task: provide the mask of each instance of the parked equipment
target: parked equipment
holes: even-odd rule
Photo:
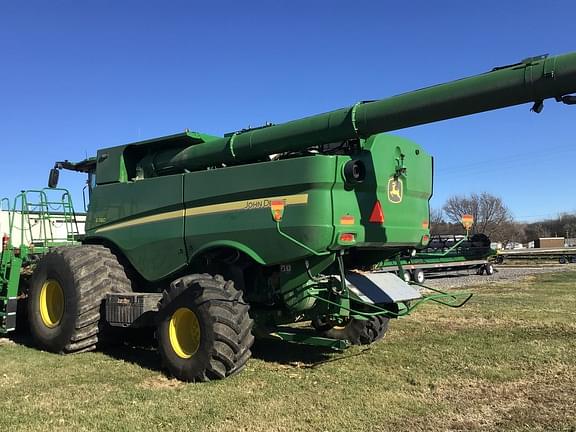
[[[377,271],[401,271],[406,282],[413,281],[419,284],[424,282],[428,273],[448,272],[466,270],[474,270],[478,274],[492,275],[494,271],[493,263],[489,260],[497,252],[490,248],[490,240],[485,234],[476,234],[470,237],[462,235],[442,235],[432,236],[427,246],[421,250],[402,254],[395,258],[386,260],[376,266]]]
[[[556,261],[560,264],[576,263],[576,248],[572,247],[566,247],[564,248],[529,248],[505,250],[500,250],[497,252],[496,261],[499,264],[503,264],[506,260],[539,261]]]
[[[37,260],[28,260],[9,246],[7,256],[22,258],[22,266],[34,269],[31,277],[21,284],[17,296],[27,298],[31,334],[41,348],[56,352],[75,352],[93,349],[117,328],[155,326],[159,352],[171,374],[183,380],[198,381],[228,377],[243,369],[249,357],[254,334],[333,348],[376,342],[385,335],[389,319],[405,315],[423,302],[436,301],[458,308],[470,297],[441,293],[425,296],[393,274],[361,272],[405,250],[425,248],[429,241],[429,201],[432,191],[432,158],[422,147],[408,140],[380,133],[529,102],[540,113],[544,99],[553,98],[568,104],[575,103],[576,79],[576,53],[555,57],[536,57],[477,76],[339,110],[286,123],[242,130],[219,137],[190,132],[98,150],[96,157],[78,163],[58,162],[50,174],[50,186],[56,186],[59,168],[88,173],[90,200],[85,234],[77,245],[51,248]],[[9,309],[14,293],[4,275],[2,297]],[[292,323],[310,321],[309,329],[290,327]]]

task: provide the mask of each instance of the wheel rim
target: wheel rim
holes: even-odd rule
[[[59,282],[53,279],[47,279],[42,286],[40,294],[40,313],[43,324],[49,328],[56,328],[60,323],[64,314],[64,292]]]
[[[197,352],[200,344],[201,334],[199,322],[195,313],[191,310],[187,308],[180,308],[175,311],[170,320],[169,327],[169,337],[172,348],[178,357],[185,359],[190,358]]]

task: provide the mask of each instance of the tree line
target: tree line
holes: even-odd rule
[[[459,195],[450,197],[441,209],[431,209],[430,222],[431,235],[444,234],[463,234],[465,231],[461,224],[462,216],[466,214],[473,215],[474,223],[470,230],[471,234],[480,233],[486,234],[494,242],[500,242],[504,245],[515,242],[524,244],[542,237],[557,237],[576,238],[576,213],[564,213],[555,218],[528,223],[515,221],[511,212],[500,197],[485,192],[463,196]]]

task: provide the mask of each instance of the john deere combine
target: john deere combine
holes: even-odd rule
[[[10,243],[2,255],[21,258],[23,267],[33,268],[32,277],[21,285],[16,297],[27,297],[28,319],[32,335],[41,348],[64,353],[91,350],[117,327],[155,326],[160,353],[170,373],[183,380],[221,379],[240,371],[248,361],[254,333],[296,342],[334,347],[375,342],[384,335],[390,318],[401,316],[423,302],[433,300],[457,306],[464,301],[442,293],[426,297],[391,273],[371,274],[362,270],[407,250],[424,248],[429,240],[429,202],[432,192],[432,157],[419,145],[384,132],[529,102],[538,113],[548,97],[572,105],[576,100],[576,53],[555,57],[536,57],[477,76],[373,102],[360,102],[350,107],[282,124],[243,130],[220,137],[191,132],[98,150],[96,157],[78,163],[58,162],[51,173],[50,187],[55,187],[59,168],[88,173],[91,191],[85,234],[76,246],[50,247],[33,261]],[[8,277],[4,273],[2,297],[6,311],[11,306]],[[288,326],[296,322],[311,323],[307,329]]]

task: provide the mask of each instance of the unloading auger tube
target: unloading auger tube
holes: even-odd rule
[[[406,93],[376,101],[360,102],[350,107],[277,125],[237,132],[207,143],[193,145],[175,154],[166,154],[165,158],[160,157],[156,165],[157,170],[180,168],[192,171],[222,164],[236,164],[256,160],[272,154],[303,150],[312,146],[334,143],[357,138],[366,138],[376,133],[385,132],[531,102],[535,112],[541,112],[544,99],[552,98],[567,104],[576,104],[576,97],[569,94],[576,92],[576,52],[553,57],[541,56],[527,59],[515,64],[495,68],[489,72],[475,76]]]

